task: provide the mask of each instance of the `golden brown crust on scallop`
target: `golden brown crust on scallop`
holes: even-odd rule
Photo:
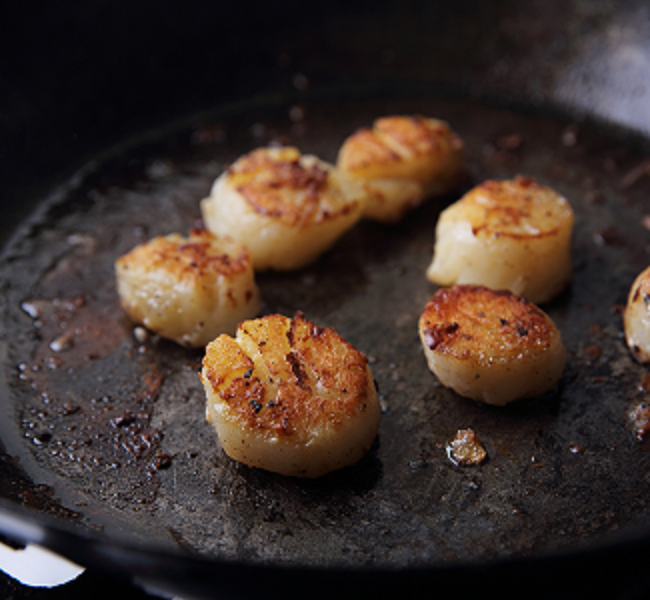
[[[216,277],[220,276],[231,277],[245,271],[251,260],[250,253],[246,247],[237,244],[237,254],[228,253],[236,246],[229,243],[225,247],[223,241],[218,241],[208,230],[195,228],[189,231],[188,237],[184,238],[178,234],[155,238],[151,242],[137,246],[130,252],[118,258],[115,265],[128,271],[136,263],[139,269],[150,270],[164,265],[166,272],[177,277],[179,281],[190,283],[203,280],[207,277]]]
[[[133,322],[141,324],[160,335],[188,347],[204,346],[218,334],[234,332],[238,323],[257,314],[259,307],[259,291],[255,282],[251,254],[246,247],[227,237],[218,237],[204,229],[192,229],[187,237],[175,233],[157,237],[137,246],[128,253],[118,258],[115,263],[116,284],[121,306]]]
[[[466,194],[462,201],[469,207],[479,207],[483,210],[467,210],[474,235],[485,238],[507,236],[514,238],[540,238],[557,234],[560,229],[559,223],[563,224],[566,219],[572,219],[572,211],[568,203],[557,203],[559,196],[554,191],[539,184],[533,178],[518,176],[511,180],[498,181],[490,180],[484,182]],[[531,220],[535,223],[535,228],[530,227]]]
[[[260,214],[279,219],[292,226],[301,226],[310,223],[317,223],[333,219],[352,210],[350,203],[342,200],[339,206],[322,202],[323,194],[328,187],[329,172],[319,163],[300,156],[300,151],[292,146],[270,150],[266,148],[257,149],[239,159],[228,170],[228,176],[231,184],[254,211]]]
[[[209,197],[202,199],[200,206],[206,228],[218,235],[229,235],[251,250],[253,266],[256,271],[267,269],[286,270],[299,269],[316,259],[361,218],[366,198],[363,186],[334,166],[313,155],[303,155],[295,147],[262,147],[241,157],[215,180]]]
[[[245,372],[253,367],[253,361],[242,351],[240,347],[230,335],[222,334],[209,344],[206,350],[206,356],[203,361],[203,367],[202,378],[207,379],[214,389],[221,388],[231,379],[242,376]]]
[[[518,176],[512,180],[486,181],[471,190],[441,213],[437,223],[433,257],[426,273],[428,279],[437,285],[468,284],[482,285],[495,289],[507,289],[537,304],[547,302],[563,291],[571,281],[573,272],[571,245],[574,214],[569,202],[554,190],[539,184],[531,178]]]
[[[542,311],[533,304],[507,291],[494,291],[480,286],[458,285],[451,288],[440,289],[427,304],[420,319],[420,325],[427,347],[439,353],[450,355],[457,359],[471,359],[481,363],[488,363],[497,354],[501,357],[521,357],[550,347],[552,341],[558,334],[557,330]]]
[[[242,426],[278,438],[293,438],[299,443],[307,442],[314,429],[336,429],[343,422],[366,410],[374,384],[369,377],[366,357],[330,328],[320,328],[309,321],[299,312],[292,320],[279,314],[245,322],[240,325],[237,342],[227,336],[221,336],[208,345],[203,363],[202,378],[208,381],[224,405],[228,418],[237,420]]]
[[[403,162],[424,157],[442,158],[441,171],[448,167],[447,158],[454,156],[462,150],[463,142],[444,122],[417,115],[415,116],[395,116],[379,118],[373,124],[372,129],[365,128],[359,130],[345,141],[340,150],[338,162],[339,166],[352,175],[360,177],[378,177],[382,178],[401,177],[403,173]],[[421,175],[425,180],[428,174],[424,171]],[[432,166],[428,163],[427,170]]]
[[[568,357],[559,331],[548,315],[531,303],[507,291],[494,291],[485,287],[470,285],[457,285],[449,289],[440,289],[426,305],[419,323],[419,333],[428,367],[441,383],[462,396],[499,407],[518,399],[538,396],[552,390],[561,378]]]

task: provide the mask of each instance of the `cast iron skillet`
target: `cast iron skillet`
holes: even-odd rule
[[[526,105],[478,100],[461,87],[406,83],[324,86],[309,93],[300,77],[293,82],[300,92],[226,104],[128,142],[93,161],[40,202],[36,212],[16,226],[2,256],[4,368],[2,439],[7,453],[3,461],[4,533],[17,541],[40,541],[83,563],[119,570],[178,593],[234,595],[263,590],[267,595],[310,594],[330,594],[341,586],[359,586],[376,594],[453,583],[457,592],[496,583],[517,592],[520,574],[536,581],[540,595],[551,590],[555,581],[539,576],[551,567],[588,593],[614,578],[635,590],[646,585],[638,566],[647,558],[647,452],[636,438],[629,412],[643,400],[644,369],[633,361],[622,340],[620,310],[633,277],[646,265],[647,232],[642,223],[648,209],[644,138],[597,123]],[[369,455],[355,467],[314,482],[295,481],[239,466],[225,458],[211,429],[203,422],[202,395],[196,374],[201,356],[152,337],[138,342],[116,304],[111,262],[134,244],[153,235],[200,224],[198,202],[227,163],[258,144],[292,143],[332,161],[344,136],[378,116],[397,112],[426,114],[446,119],[466,140],[470,186],[490,177],[533,176],[569,197],[578,215],[574,245],[576,268],[572,289],[546,308],[562,330],[572,358],[558,392],[499,411],[478,406],[437,386],[425,367],[416,336],[417,316],[434,289],[422,276],[430,256],[436,215],[455,195],[427,204],[394,229],[363,222],[316,264],[298,273],[260,276],[265,313],[302,311],[319,324],[333,327],[370,356],[385,408],[379,439]],[[463,470],[449,463],[443,449],[457,428],[474,426],[489,452],[488,464]]]

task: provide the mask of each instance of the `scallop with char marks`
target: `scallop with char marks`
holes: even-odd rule
[[[442,212],[437,224],[433,259],[427,271],[428,280],[440,285],[467,284],[483,285],[494,289],[507,289],[538,304],[549,301],[563,291],[572,278],[571,240],[574,218],[573,210],[567,200],[550,188],[540,185],[531,178],[517,177],[513,180],[487,181],[469,191],[465,196]]]
[[[251,250],[254,268],[258,270],[268,269],[285,270],[298,269],[313,261],[324,252],[360,218],[363,204],[363,192],[360,186],[330,164],[312,155],[303,155],[294,147],[260,148],[240,158],[215,181],[210,196],[201,201],[201,209],[206,227],[216,234],[232,236]]]
[[[259,309],[259,292],[255,282],[250,253],[246,248],[227,237],[218,238],[204,229],[192,229],[187,237],[175,233],[158,237],[138,246],[118,259],[115,264],[118,291],[122,307],[131,319],[164,337],[188,347],[204,346],[222,332],[233,333],[240,322],[256,315]]]
[[[494,291],[481,286],[460,285],[441,289],[427,303],[419,322],[419,333],[429,368],[443,384],[463,396],[492,405],[502,405],[521,398],[537,396],[553,389],[562,375],[567,359],[567,354],[559,331],[548,315],[532,303],[507,291]]]
[[[344,172],[363,183],[368,198],[364,209],[364,217],[389,223],[399,221],[411,210],[429,197],[446,193],[458,186],[464,172],[463,141],[444,121],[419,116],[391,116],[378,119],[373,123],[372,129],[360,129],[345,140],[339,152],[337,164]]]
[[[223,334],[207,346],[201,376],[207,398],[206,419],[215,427],[224,450],[230,457],[243,463],[285,475],[312,478],[355,463],[368,452],[377,434],[380,418],[380,407],[374,382],[366,357],[330,328],[319,328],[298,312],[293,319],[277,314],[241,323],[234,338]]]

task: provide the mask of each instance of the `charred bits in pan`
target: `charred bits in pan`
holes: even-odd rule
[[[449,460],[454,464],[458,466],[463,465],[478,465],[484,462],[487,458],[487,454],[478,436],[474,430],[470,428],[458,430],[453,440],[447,444],[446,449]]]

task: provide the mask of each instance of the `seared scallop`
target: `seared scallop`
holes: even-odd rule
[[[431,196],[447,193],[459,184],[463,171],[463,141],[445,122],[420,116],[390,116],[377,119],[371,128],[360,129],[345,140],[339,152],[337,164],[345,173],[363,183],[367,196],[363,217],[389,223],[397,222],[415,207]]]
[[[451,288],[441,288],[428,302],[419,320],[419,332],[428,366],[441,382],[463,396],[492,405],[503,405],[518,399],[537,396],[553,389],[562,375],[567,359],[567,354],[559,331],[548,315],[530,302],[507,291],[496,291],[480,286],[458,285]]]
[[[187,347],[203,347],[221,333],[233,333],[240,322],[256,315],[259,309],[259,293],[255,282],[250,253],[245,247],[227,237],[216,237],[206,230],[193,228],[185,238],[178,233],[157,237],[136,247],[115,262],[118,293],[122,307],[133,322],[143,325],[154,332]]]
[[[636,358],[643,363],[650,363],[650,266],[638,275],[630,289],[626,306],[624,312],[624,328],[626,340],[628,346]]]
[[[487,181],[471,190],[458,201],[443,211],[437,223],[433,259],[427,271],[428,280],[440,285],[467,284],[483,285],[494,289],[507,289],[537,304],[549,301],[563,291],[572,278],[571,242],[574,214],[569,202],[554,190],[539,184],[530,178],[517,177],[513,180]]]
[[[215,181],[210,196],[201,202],[201,208],[206,227],[218,235],[230,235],[251,250],[254,268],[258,270],[268,269],[287,270],[300,268],[313,261],[325,251],[360,218],[363,200],[362,189],[332,165],[312,155],[303,155],[294,147],[257,149],[240,158]]]
[[[377,434],[380,418],[380,408],[374,381],[365,356],[330,328],[321,328],[306,319],[300,312],[293,319],[277,314],[241,323],[234,338],[223,334],[207,346],[201,376],[207,398],[206,419],[214,426],[226,454],[237,461],[289,476],[314,478],[355,463],[368,452]]]

